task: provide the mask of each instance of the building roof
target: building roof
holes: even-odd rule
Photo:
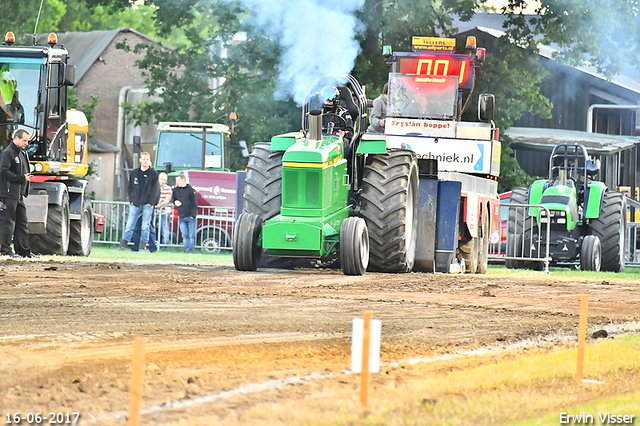
[[[463,22],[459,20],[454,20],[453,26],[458,28],[459,33],[475,30],[482,32],[496,38],[498,38],[505,34],[505,29],[503,25],[508,16],[497,13],[477,13],[469,22]],[[614,76],[610,79],[597,72],[596,67],[584,66],[578,66],[573,68],[591,76],[634,92],[640,94],[640,75],[636,70],[631,67],[625,68],[621,74]],[[540,56],[553,60],[555,60],[555,54],[559,52],[558,47],[553,45],[545,45],[539,44],[538,47]],[[531,18],[537,15],[524,15]]]
[[[85,32],[70,32],[58,33],[58,43],[66,48],[69,53],[69,63],[76,66],[76,83],[80,81],[85,74],[90,68],[100,57],[119,33],[131,33],[143,38],[152,43],[157,43],[157,41],[141,33],[129,28],[121,27],[113,30],[108,30]],[[47,35],[41,33],[37,38],[38,42],[42,43],[46,42]]]
[[[633,146],[640,142],[640,137],[630,136],[623,136],[595,133],[590,133],[581,131],[522,127],[513,127],[505,131],[506,135],[510,137],[514,140],[513,148],[520,148],[540,150],[549,152],[557,145],[563,143],[577,143],[586,147],[589,154],[607,155],[612,154]]]

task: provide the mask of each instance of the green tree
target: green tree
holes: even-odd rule
[[[4,42],[4,36],[6,32],[13,31],[20,42],[25,43],[30,43],[35,29],[38,33],[43,32],[56,31],[58,23],[64,14],[66,9],[65,2],[61,0],[20,0],[20,1],[5,3],[5,13],[0,14],[0,31]],[[38,24],[36,30],[36,23],[39,11],[40,13]],[[42,2],[42,10],[39,10]]]
[[[246,40],[239,43],[234,39],[242,29],[242,18],[247,14],[239,5],[227,2],[216,2],[205,7],[192,1],[177,2],[166,1],[158,5],[157,26],[159,31],[166,31],[179,25],[188,41],[172,51],[159,44],[120,45],[119,47],[145,53],[145,58],[138,62],[150,90],[159,97],[160,101],[150,101],[134,106],[128,104],[125,108],[130,120],[136,123],[148,122],[152,119],[159,121],[197,121],[227,123],[230,112],[237,112],[238,119],[232,141],[235,145],[240,139],[252,143],[268,140],[275,134],[300,128],[300,110],[292,100],[274,100],[277,83],[276,72],[279,47],[276,42],[258,31],[248,30]],[[244,167],[239,157],[235,155],[237,168]]]
[[[640,18],[639,11],[640,3],[636,0],[612,0],[605,2],[594,0],[539,0],[538,15],[532,19],[527,19],[518,13],[521,7],[527,5],[532,0],[510,0],[501,12],[509,16],[506,26],[509,39],[518,45],[537,51],[536,45],[540,43],[557,47],[556,59],[568,65],[587,65],[595,67],[599,72],[609,77],[619,74],[628,66],[640,70],[640,59],[637,53],[640,46]]]
[[[253,142],[266,140],[275,133],[299,128],[300,112],[290,99],[273,95],[282,89],[277,72],[286,42],[257,26],[249,27],[243,24],[255,21],[256,17],[246,5],[252,1],[157,0],[146,4],[155,7],[155,26],[158,34],[183,33],[182,42],[174,44],[176,51],[168,52],[155,45],[128,47],[145,51],[147,55],[140,63],[151,89],[158,90],[161,100],[129,108],[130,115],[135,121],[178,119],[224,121],[230,111],[238,111],[237,138]],[[546,74],[538,62],[538,43],[555,44],[559,49],[557,59],[572,65],[588,63],[608,75],[613,75],[628,65],[638,66],[638,31],[637,0],[613,0],[604,7],[598,0],[540,0],[539,16],[526,18],[518,13],[528,0],[509,0],[502,11],[507,17],[504,36],[497,41],[483,68],[479,70],[474,94],[467,108],[465,117],[475,115],[477,93],[495,93],[497,101],[496,125],[506,130],[524,111],[548,118],[553,105],[539,93],[539,84]],[[357,15],[362,24],[359,28],[358,41],[361,49],[352,72],[367,88],[368,97],[373,98],[380,92],[389,70],[381,53],[382,45],[391,45],[396,50],[409,50],[411,35],[452,36],[458,32],[453,26],[453,17],[468,19],[485,4],[485,0],[449,0],[418,2],[411,0],[365,0]],[[501,189],[526,183],[526,177],[519,169],[512,154],[509,138],[503,138]],[[86,0],[90,7],[110,11],[127,10],[130,6],[128,0]],[[247,40],[235,44],[232,36],[241,30],[247,30]],[[329,45],[331,32],[328,27],[328,38],[317,42]]]

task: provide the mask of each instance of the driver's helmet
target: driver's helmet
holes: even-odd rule
[[[320,92],[320,96],[322,100],[326,105],[327,101],[331,101],[336,102],[339,96],[339,90],[334,86],[325,86]]]
[[[11,73],[6,66],[0,69],[0,94],[5,103],[10,103],[16,90],[17,86],[17,81]]]

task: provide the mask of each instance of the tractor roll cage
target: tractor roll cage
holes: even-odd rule
[[[578,144],[567,143],[555,146],[550,156],[549,171],[549,180],[555,184],[559,184],[565,186],[573,181],[577,185],[576,188],[580,192],[586,189],[588,172],[587,167],[589,162],[586,150],[582,145]]]

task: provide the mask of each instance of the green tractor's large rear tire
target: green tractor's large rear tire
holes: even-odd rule
[[[89,256],[91,252],[94,235],[94,220],[92,204],[90,199],[87,196],[83,197],[83,201],[80,220],[70,220],[70,226],[69,239],[68,254],[76,256]]]
[[[244,201],[243,211],[249,213],[253,213],[257,215],[264,221],[272,218],[279,214],[281,209],[282,177],[282,165],[283,151],[271,151],[269,143],[260,143],[254,145],[247,164],[247,172],[245,180],[245,188],[243,197]]]
[[[239,217],[235,227],[233,238],[233,260],[235,268],[240,271],[256,271],[260,262],[262,250],[260,243],[259,245],[262,227],[262,220],[256,214],[250,213],[242,213]]]
[[[623,193],[606,190],[603,196],[599,217],[596,219],[591,219],[589,226],[591,234],[597,236],[600,240],[602,256],[601,263],[601,269],[604,271],[617,272],[623,272],[625,268],[626,246],[626,225],[627,221],[626,208],[626,202]]]
[[[283,151],[270,151],[270,143],[258,143],[254,145],[248,161],[243,198],[243,212],[256,214],[263,222],[280,214],[281,208],[282,184],[282,167]],[[261,258],[260,267],[292,268],[301,262],[286,258],[271,256],[264,253]]]
[[[69,247],[70,222],[69,215],[69,198],[66,189],[62,197],[61,205],[53,204],[49,204],[48,208],[46,234],[29,234],[29,244],[32,251],[36,253],[48,255],[66,255]]]
[[[363,173],[360,213],[366,222],[369,233],[370,248],[369,271],[405,273],[412,270],[415,259],[419,195],[418,167],[413,153],[408,150],[395,150],[381,155],[371,155],[367,157]]]
[[[509,211],[507,225],[507,246],[509,249],[506,255],[509,256],[518,257],[522,255],[522,251],[520,247],[522,238],[521,234],[516,234],[517,231],[521,233],[524,228],[524,221],[521,214],[519,215],[516,209],[510,208]],[[524,187],[517,187],[512,189],[512,193],[510,199],[510,203],[517,204],[528,204],[528,188]],[[505,266],[510,269],[520,269],[524,267],[524,262],[517,260],[505,260]],[[518,235],[519,238],[508,238],[513,235]],[[516,243],[519,247],[513,247]]]

